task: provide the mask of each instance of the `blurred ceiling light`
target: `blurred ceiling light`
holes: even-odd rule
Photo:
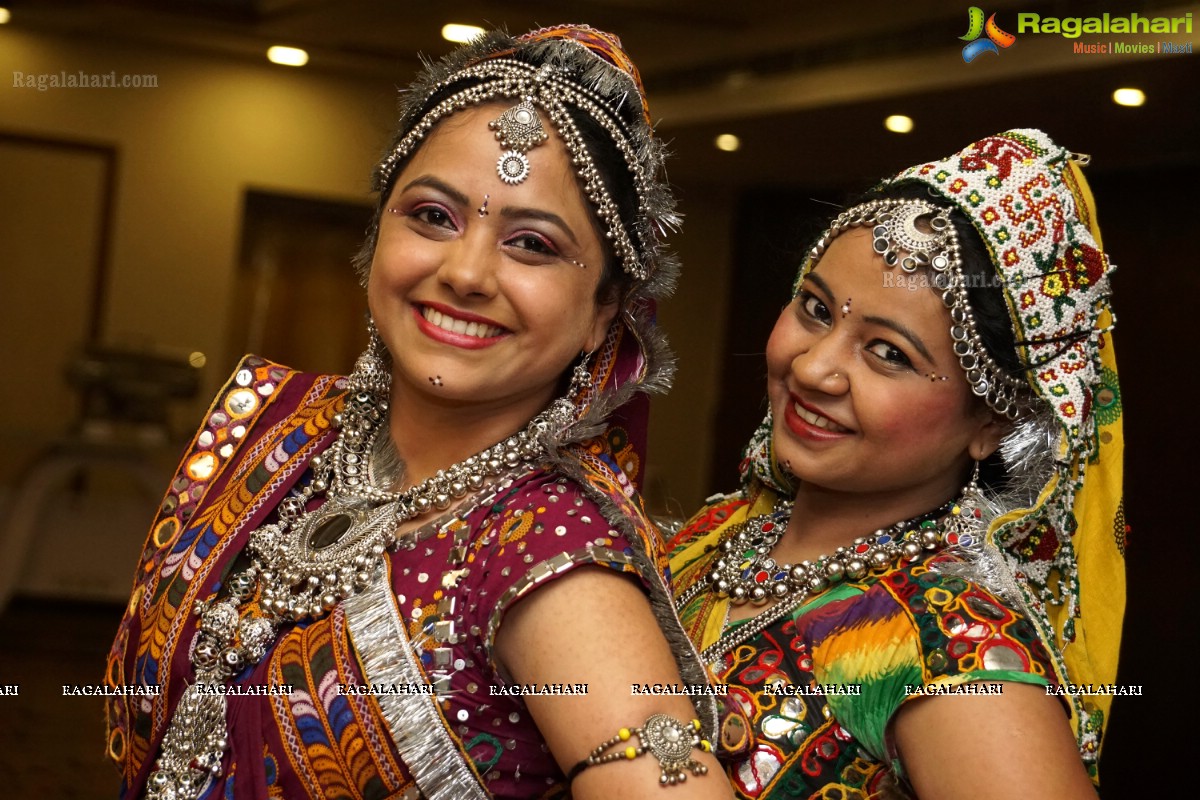
[[[11,12],[6,8],[0,6],[0,24],[5,24],[9,22],[11,18]]]
[[[482,27],[462,24],[451,23],[443,26],[441,33],[444,39],[450,42],[463,44],[471,41],[486,32]]]
[[[912,118],[905,115],[890,115],[885,119],[884,124],[886,129],[892,132],[899,133],[908,133],[913,130],[914,124]]]
[[[1122,106],[1135,107],[1142,106],[1145,102],[1145,95],[1143,91],[1135,88],[1119,88],[1113,92],[1112,98],[1115,103]]]
[[[740,148],[740,140],[736,135],[730,134],[722,134],[717,136],[714,143],[717,148],[726,152],[734,152]]]
[[[299,67],[305,65],[308,61],[309,57],[307,52],[302,49],[293,47],[276,45],[269,48],[267,52],[267,56],[270,61],[275,64]]]

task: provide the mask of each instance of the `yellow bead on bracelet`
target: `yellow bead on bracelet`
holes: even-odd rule
[[[707,752],[711,752],[712,745],[700,736],[701,725],[699,719],[694,719],[687,725],[667,715],[655,714],[648,718],[645,724],[639,728],[621,728],[617,735],[594,749],[588,757],[575,765],[568,774],[568,784],[585,768],[622,759],[632,760],[648,752],[658,760],[661,768],[660,785],[665,786],[673,785],[686,781],[688,769],[697,777],[707,773],[707,767],[691,758],[692,749],[698,747]],[[638,738],[639,746],[628,745],[623,751],[604,752],[620,743],[630,740],[635,734]]]

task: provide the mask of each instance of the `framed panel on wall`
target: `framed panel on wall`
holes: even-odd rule
[[[243,354],[250,353],[306,371],[346,373],[366,345],[367,296],[353,271],[352,260],[362,243],[371,212],[371,206],[249,189],[244,198],[242,237],[225,362],[232,367]]]
[[[29,457],[66,431],[78,415],[77,396],[63,378],[69,362],[84,346],[98,339],[115,192],[117,155],[115,149],[97,145],[0,133],[0,266],[4,288],[0,295],[0,334],[7,391],[0,392],[0,444],[7,457],[0,461],[0,484],[10,481]]]

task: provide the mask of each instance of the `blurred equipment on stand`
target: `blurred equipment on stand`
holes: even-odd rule
[[[144,536],[147,513],[162,491],[170,465],[161,463],[173,449],[169,420],[170,404],[196,397],[205,356],[89,346],[66,366],[66,380],[80,396],[80,415],[64,436],[36,455],[0,513],[0,612],[15,593],[68,599],[121,601],[128,592],[128,566]]]

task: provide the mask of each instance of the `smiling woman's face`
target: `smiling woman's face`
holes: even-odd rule
[[[597,304],[596,295],[606,253],[561,141],[556,135],[528,152],[530,171],[525,181],[511,186],[498,178],[497,163],[501,149],[488,126],[507,106],[492,104],[461,111],[441,121],[397,178],[383,213],[368,284],[368,299],[374,322],[393,359],[393,394],[415,392],[439,402],[530,418],[550,402],[563,371],[581,351],[598,348],[616,311],[616,303]]]
[[[796,299],[784,309],[767,344],[768,392],[773,412],[775,456],[803,481],[835,491],[919,496],[930,508],[956,494],[971,458],[983,458],[995,448],[997,426],[987,408],[973,396],[951,347],[949,316],[938,296],[928,288],[915,287],[897,270],[888,269],[872,249],[869,231],[857,227],[839,236],[804,281]]]

